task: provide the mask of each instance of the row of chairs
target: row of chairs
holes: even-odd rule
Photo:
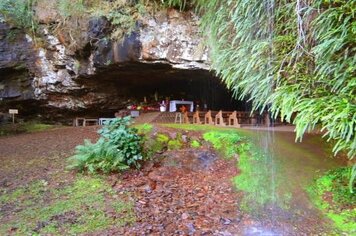
[[[211,111],[210,110],[204,114],[198,111],[194,113],[192,118],[192,122],[191,123],[188,114],[188,112],[181,113],[177,113],[175,119],[175,123],[186,123],[201,124],[205,124],[222,126],[226,126],[226,125],[239,128],[240,126],[239,121],[238,123],[237,113],[236,111],[232,112],[224,112],[220,110],[220,111],[215,114]],[[226,124],[225,120],[226,118],[227,122]],[[203,122],[202,120],[201,118],[203,118]]]

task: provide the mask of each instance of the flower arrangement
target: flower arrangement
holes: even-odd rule
[[[126,107],[128,108],[126,109],[131,110],[136,110],[151,111],[156,111],[160,109],[157,107],[155,107],[147,105],[130,105]]]

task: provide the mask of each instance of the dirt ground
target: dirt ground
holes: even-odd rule
[[[106,180],[117,195],[128,194],[133,201],[133,206],[135,217],[135,223],[118,227],[112,226],[85,234],[86,235],[225,235],[298,235],[298,231],[290,230],[290,226],[286,227],[286,231],[278,233],[262,229],[267,223],[259,228],[260,223],[255,221],[248,215],[240,211],[242,193],[235,190],[232,184],[232,178],[237,175],[236,160],[226,160],[222,158],[208,145],[204,145],[198,149],[188,147],[178,150],[165,152],[144,165],[141,170],[132,170],[119,174],[107,176]],[[73,154],[75,146],[83,143],[84,138],[94,141],[98,138],[97,127],[68,127],[27,134],[22,134],[0,138],[0,190],[10,192],[15,189],[37,180],[45,180],[48,186],[57,186],[65,182],[71,182],[77,177],[75,172],[66,170],[66,158]],[[13,213],[11,209],[4,209],[0,208],[0,223]],[[322,232],[323,228],[315,231],[315,226],[305,225],[305,233]],[[171,133],[171,129],[159,127],[160,131]],[[192,132],[192,136],[200,134]],[[1,219],[1,213],[6,216]],[[9,230],[9,235],[13,234]],[[106,214],[110,214],[109,210]]]
[[[64,159],[72,154],[73,154],[75,146],[82,143],[84,139],[96,140],[98,136],[96,127],[75,128],[69,127],[65,127],[46,131],[23,134],[16,135],[5,137],[0,137],[0,161],[1,165],[0,170],[0,188],[5,187],[11,190],[15,188],[26,184],[37,179],[47,179],[53,173],[59,171],[63,171],[66,164]]]
[[[135,224],[122,227],[110,228],[91,234],[98,235],[174,235],[230,235],[238,230],[238,224],[241,220],[242,215],[237,212],[237,203],[238,197],[231,185],[231,178],[237,174],[234,161],[227,161],[220,159],[212,149],[203,148],[198,151],[187,149],[165,152],[165,156],[155,161],[147,163],[141,171],[133,170],[117,175],[108,176],[107,180],[118,193],[129,193],[135,200],[134,207],[137,221]],[[76,145],[83,143],[84,138],[94,140],[98,137],[96,133],[96,127],[85,127],[77,128],[67,127],[34,133],[17,135],[0,138],[0,188],[10,191],[39,179],[47,181],[51,185],[55,186],[56,182],[65,180],[70,181],[76,176],[74,172],[65,170],[66,163],[65,159],[72,154]]]

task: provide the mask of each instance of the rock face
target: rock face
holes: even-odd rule
[[[109,39],[110,24],[104,17],[81,22],[76,30],[76,35],[81,35],[73,40],[67,32],[58,32],[55,37],[47,28],[48,24],[55,21],[56,14],[46,14],[37,9],[42,34],[40,40],[33,38],[19,29],[13,27],[1,19],[0,24],[0,109],[5,110],[9,105],[14,106],[22,102],[31,101],[44,107],[70,111],[82,111],[113,108],[118,109],[126,104],[130,97],[130,92],[126,91],[122,83],[126,83],[130,80],[154,80],[156,76],[164,79],[164,75],[181,76],[188,70],[194,72],[198,78],[202,73],[205,77],[209,69],[208,52],[199,33],[198,24],[199,19],[191,12],[182,13],[172,9],[159,12],[155,16],[148,15],[138,22],[136,30],[124,38],[122,42],[116,42]]]
[[[34,98],[33,89],[31,85],[35,71],[31,71],[30,68],[34,68],[35,52],[32,46],[33,43],[30,37],[18,29],[12,28],[4,23],[0,23],[0,98],[4,99],[23,100]]]

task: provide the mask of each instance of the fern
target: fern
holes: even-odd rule
[[[143,158],[141,153],[142,149],[142,138],[137,134],[137,130],[129,127],[130,123],[130,117],[123,118],[117,118],[107,123],[99,132],[102,135],[96,143],[92,143],[88,140],[85,140],[83,145],[76,146],[75,155],[69,158],[69,168],[78,170],[79,171],[88,171],[89,173],[104,172],[102,173],[116,172],[127,169],[131,166],[140,167],[140,162]]]

